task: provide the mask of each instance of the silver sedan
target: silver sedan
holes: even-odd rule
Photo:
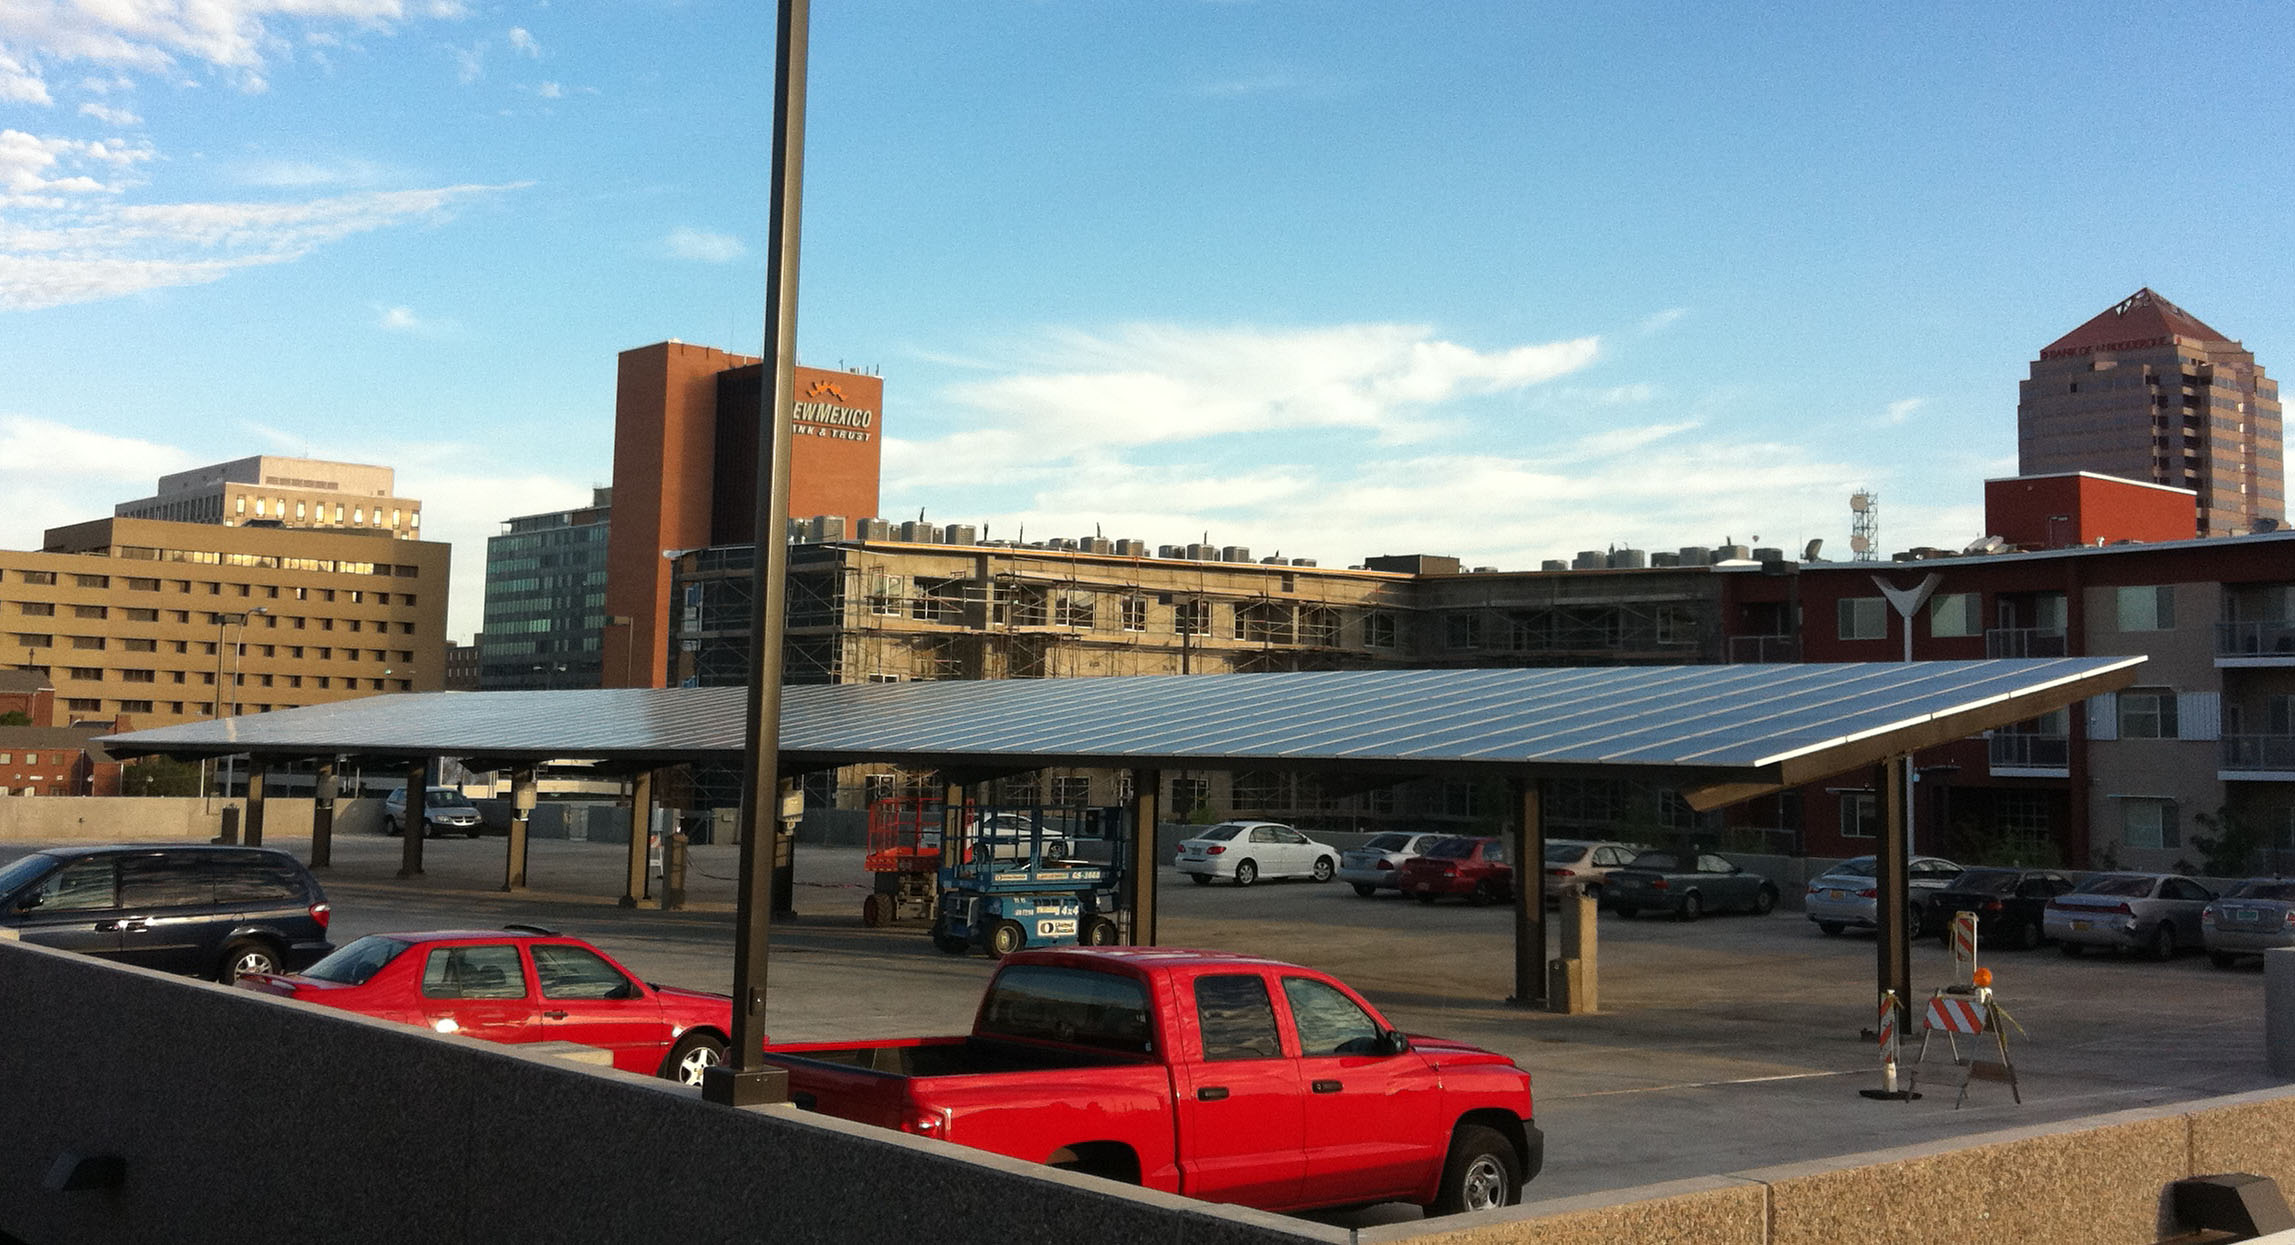
[[[2256,955],[2275,948],[2295,946],[2295,879],[2257,878],[2244,882],[2203,909],[2201,919],[2203,939],[2211,962],[2218,968],[2230,968],[2243,956]]]
[[[1398,890],[1400,871],[1403,863],[1423,852],[1430,843],[1446,835],[1420,832],[1388,832],[1375,835],[1359,847],[1347,850],[1342,854],[1337,876],[1342,881],[1351,884],[1358,895],[1371,898],[1381,889]]]
[[[2201,944],[2202,911],[2216,894],[2188,877],[2172,874],[2119,873],[2090,876],[2069,892],[2050,899],[2043,914],[2043,931],[2068,956],[2076,956],[2089,946],[2126,950],[2143,949],[2160,961],[2172,958],[2180,949]]]

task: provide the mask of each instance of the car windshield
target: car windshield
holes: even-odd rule
[[[1585,853],[1587,845],[1576,843],[1549,843],[1546,848],[1544,859],[1549,863],[1567,863],[1575,860]]]
[[[2076,893],[2124,897],[2149,897],[2156,885],[2156,879],[2137,875],[2105,875],[2086,879],[2075,888]]]
[[[1645,852],[1633,859],[1628,867],[1635,869],[1661,871],[1673,871],[1680,867],[1678,858],[1675,854],[1663,852]]]
[[[2020,874],[2013,870],[1985,869],[1971,869],[1963,872],[1951,885],[1950,890],[1966,893],[2003,895],[2013,892],[2020,879]]]
[[[1195,836],[1196,839],[1206,841],[1225,841],[1233,838],[1244,828],[1234,824],[1220,824],[1212,827]]]
[[[1461,859],[1469,857],[1473,854],[1479,840],[1471,838],[1448,838],[1437,841],[1424,854],[1430,857],[1449,859]]]
[[[1840,862],[1826,871],[1828,874],[1858,877],[1876,877],[1876,857],[1866,856]]]
[[[433,788],[428,790],[425,798],[426,804],[433,808],[448,807],[470,807],[470,800],[459,791],[442,788]]]
[[[378,935],[369,935],[358,939],[326,956],[304,971],[303,976],[346,985],[362,985],[410,945],[403,941]]]
[[[2295,900],[2295,881],[2257,879],[2242,883],[2227,897],[2232,898],[2268,900]],[[0,881],[0,889],[5,889],[5,883]]]
[[[1365,843],[1362,850],[1377,852],[1395,852],[1405,850],[1410,843],[1411,835],[1403,833],[1388,833],[1375,836]]]
[[[42,876],[57,863],[57,858],[41,853],[34,853],[15,861],[0,869],[0,896],[12,893],[26,884]]]

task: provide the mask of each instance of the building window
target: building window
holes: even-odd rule
[[[1928,609],[1931,638],[1960,638],[1980,635],[1984,629],[1981,611],[1981,595],[1976,593],[1938,595],[1932,599]]]
[[[1479,612],[1457,612],[1445,616],[1445,634],[1447,647],[1451,649],[1479,649],[1483,642],[1483,619]]]
[[[1088,776],[1062,776],[1051,779],[1051,803],[1060,806],[1083,807],[1090,803],[1091,781]]]
[[[2119,630],[2126,632],[2165,631],[2174,628],[2174,587],[2170,585],[2122,587],[2117,590],[2117,614]]]
[[[1203,635],[1209,633],[1211,620],[1211,607],[1209,602],[1194,600],[1180,601],[1174,609],[1174,624],[1176,633],[1188,635]]]
[[[1879,831],[1878,797],[1873,791],[1859,792],[1842,792],[1839,796],[1839,823],[1841,836],[1847,838],[1876,838]]]
[[[870,613],[881,616],[901,616],[904,612],[901,576],[878,573],[871,576],[868,596]]]
[[[1055,622],[1058,626],[1086,629],[1092,628],[1095,624],[1096,609],[1094,595],[1088,592],[1066,591],[1060,593],[1055,605]]]
[[[1170,807],[1166,815],[1173,820],[1184,820],[1208,803],[1209,781],[1205,779],[1191,778],[1173,778],[1171,782]]]
[[[1367,648],[1393,648],[1396,644],[1396,620],[1393,614],[1382,611],[1373,611],[1364,616],[1364,642]]]
[[[1838,638],[1842,640],[1870,640],[1885,639],[1887,635],[1887,602],[1879,597],[1842,599],[1837,604]]]
[[[2119,736],[2123,739],[2178,739],[2176,694],[2169,688],[2130,688],[2117,696]]]
[[[1121,599],[1122,630],[1132,632],[1142,632],[1146,630],[1147,604],[1145,597],[1137,595],[1127,595]]]
[[[2122,801],[2123,844],[2135,848],[2176,849],[2181,847],[2180,834],[2174,801],[2159,799],[2127,799]]]

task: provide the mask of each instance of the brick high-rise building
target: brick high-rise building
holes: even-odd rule
[[[2018,415],[2020,476],[2094,472],[2195,491],[2199,534],[2217,536],[2255,530],[2258,521],[2284,519],[2283,444],[2278,390],[2250,352],[2146,287],[2043,349],[2020,388]]]

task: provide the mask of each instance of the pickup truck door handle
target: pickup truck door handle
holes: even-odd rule
[[[1225,1087],[1201,1087],[1195,1093],[1199,1101],[1218,1101],[1227,1099],[1230,1091]]]
[[[545,1019],[560,1020],[567,1018],[569,1014],[566,1010],[547,1010],[541,1013]]]
[[[1341,1081],[1333,1079],[1312,1081],[1311,1087],[1313,1092],[1320,1094],[1341,1092],[1343,1086]]]

